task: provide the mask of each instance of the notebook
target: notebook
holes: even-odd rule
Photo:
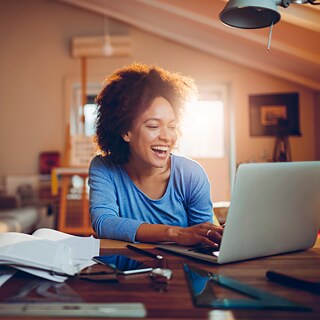
[[[207,254],[199,252],[199,247],[186,247],[173,244],[162,244],[156,246],[158,248],[185,255],[210,262],[221,264],[251,259],[307,249],[314,245],[320,225],[320,161],[314,162],[256,163],[241,164],[238,168],[223,236],[219,251]]]

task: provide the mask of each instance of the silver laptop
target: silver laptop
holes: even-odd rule
[[[156,245],[160,248],[199,259],[221,264],[307,249],[314,245],[320,226],[320,161],[314,162],[259,163],[241,164],[238,168],[223,236],[219,252],[208,252],[207,248],[177,246],[173,244],[166,244]]]

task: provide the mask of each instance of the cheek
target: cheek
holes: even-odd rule
[[[160,133],[156,130],[152,131],[146,131],[141,135],[141,139],[147,142],[152,142],[158,138],[159,134]]]
[[[140,135],[136,136],[136,140],[135,141],[137,146],[139,146],[139,148],[143,148],[144,149],[145,147],[150,145],[156,140],[157,136],[156,134],[152,133],[145,133],[145,132],[142,134],[138,134]]]
[[[178,138],[178,134],[177,131],[176,131],[172,133],[172,137],[173,143],[174,145],[176,143]]]

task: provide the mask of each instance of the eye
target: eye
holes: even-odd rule
[[[171,124],[167,127],[171,130],[176,130],[177,129],[177,125],[174,123]]]
[[[153,129],[157,129],[159,127],[156,125],[147,125],[147,128]]]

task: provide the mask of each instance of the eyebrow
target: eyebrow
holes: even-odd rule
[[[149,118],[144,121],[144,123],[146,123],[150,121],[162,121],[161,118]],[[169,123],[176,122],[177,122],[177,119],[172,119],[174,120],[170,120]]]
[[[160,121],[160,118],[149,118],[144,121],[144,122],[153,121]]]

